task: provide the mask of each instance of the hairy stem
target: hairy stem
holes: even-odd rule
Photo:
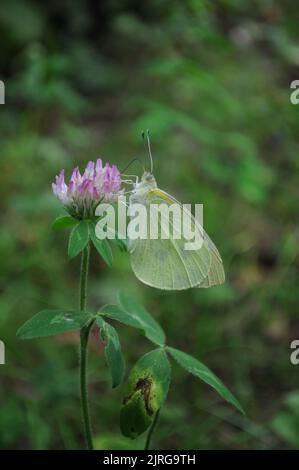
[[[148,432],[145,445],[145,450],[149,450],[151,444],[152,438],[152,436],[157,424],[160,412],[160,408],[156,413],[153,420],[152,424]]]
[[[87,347],[89,334],[92,324],[92,322],[81,329],[80,334],[80,348],[79,352],[80,362],[80,381],[81,403],[83,420],[85,433],[86,445],[89,450],[93,450],[93,446],[90,415],[89,410],[88,396],[87,375]],[[89,243],[82,253],[80,277],[79,298],[79,309],[83,311],[86,309],[87,284],[89,265],[90,248]]]

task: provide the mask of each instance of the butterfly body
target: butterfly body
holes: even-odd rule
[[[142,175],[141,181],[136,183],[134,188],[130,197],[130,204],[137,203],[146,204],[147,200],[147,197],[150,191],[157,189],[157,185],[156,181],[154,177],[151,173],[147,172],[144,172],[143,177]]]

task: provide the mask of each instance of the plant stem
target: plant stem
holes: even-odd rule
[[[87,283],[89,267],[90,247],[89,242],[88,244],[82,253],[81,260],[80,282],[79,293],[79,309],[83,311],[86,309],[87,286]]]
[[[93,446],[90,416],[88,398],[87,375],[87,347],[89,334],[92,324],[92,322],[82,328],[80,332],[80,349],[79,353],[80,361],[80,381],[81,403],[85,434],[87,448],[93,451]],[[83,311],[86,310],[87,284],[89,265],[90,248],[89,243],[82,253],[80,277],[79,298],[79,309]]]
[[[151,443],[153,433],[157,424],[160,412],[160,408],[156,413],[153,420],[152,424],[147,435],[145,446],[145,449],[143,450],[149,450]]]

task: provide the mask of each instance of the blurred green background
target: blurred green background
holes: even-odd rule
[[[62,211],[51,191],[51,182],[62,167],[69,176],[72,168],[100,156],[122,168],[135,156],[147,163],[140,136],[142,128],[151,130],[157,184],[183,202],[204,204],[204,227],[218,247],[224,262],[228,282],[219,287],[171,293],[155,290],[141,284],[132,274],[127,254],[115,251],[115,268],[107,269],[96,254],[92,257],[89,302],[94,309],[107,302],[114,302],[119,288],[135,295],[164,326],[170,344],[194,355],[211,367],[240,400],[248,415],[244,418],[221,400],[210,388],[174,365],[172,386],[152,445],[157,449],[270,449],[299,447],[299,366],[290,365],[290,342],[299,336],[298,180],[299,162],[299,108],[290,104],[290,82],[299,78],[298,5],[293,1],[256,0],[248,1],[155,0],[140,2],[136,0],[68,1],[1,0],[0,8],[0,72],[6,86],[6,104],[0,107],[1,158],[0,187],[1,228],[0,243],[0,337],[6,344],[6,366],[0,366],[0,448],[5,449],[75,449],[83,447],[77,379],[77,334],[28,342],[17,341],[15,334],[21,324],[42,308],[76,307],[79,260],[67,261],[67,234],[51,231],[51,221]],[[90,348],[90,395],[97,448],[141,448],[144,437],[132,442],[121,437],[118,424],[123,389],[112,390],[103,352],[95,331]],[[140,356],[152,348],[149,342],[127,327],[118,328],[129,369]],[[129,172],[141,173],[137,163]]]

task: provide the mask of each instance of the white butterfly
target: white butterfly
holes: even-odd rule
[[[128,247],[132,269],[139,280],[147,285],[164,290],[180,290],[197,287],[205,288],[220,284],[225,281],[225,277],[222,260],[217,248],[202,228],[198,226],[198,222],[188,210],[188,217],[192,222],[193,228],[196,232],[197,237],[201,237],[200,249],[185,250],[186,241],[184,227],[184,217],[180,224],[176,224],[175,217],[171,222],[172,228],[167,239],[160,238],[151,239],[149,235],[145,238],[129,239]],[[136,182],[129,201],[129,215],[131,205],[138,203],[143,205],[147,208],[148,224],[155,223],[157,219],[153,220],[154,212],[149,210],[150,205],[166,204],[169,206],[177,203],[185,213],[187,209],[170,195],[158,188],[156,181],[152,173],[152,159],[149,138],[147,138],[148,147],[151,164],[151,172],[144,172],[140,182]],[[159,234],[167,229],[163,225],[163,221],[159,217]]]

